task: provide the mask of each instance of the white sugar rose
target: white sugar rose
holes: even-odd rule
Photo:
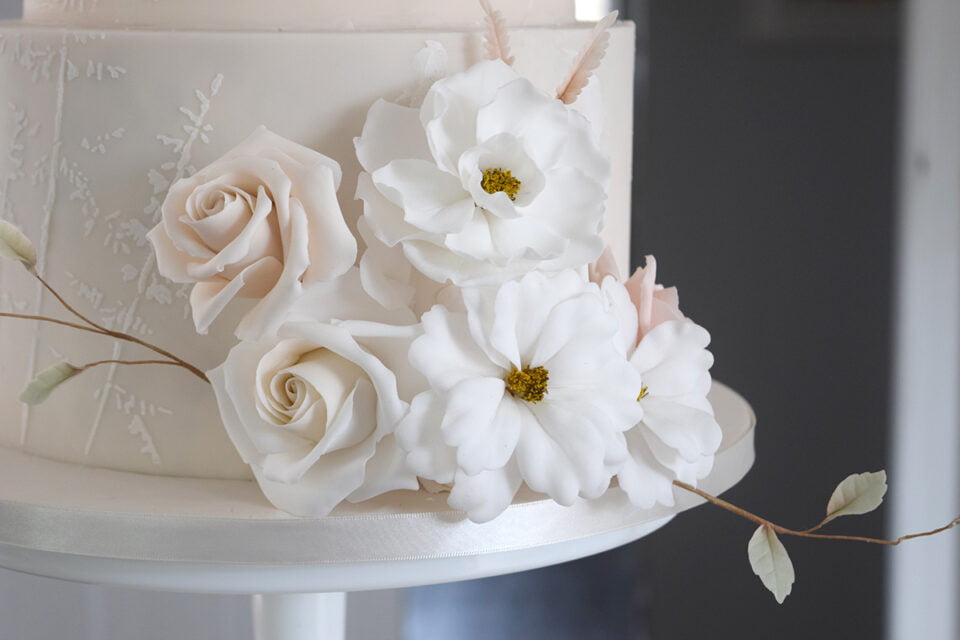
[[[353,269],[336,282],[311,285],[285,318],[277,334],[237,344],[222,365],[209,373],[224,425],[241,458],[250,465],[266,497],[278,508],[297,515],[324,516],[343,500],[361,501],[388,491],[418,488],[416,476],[405,468],[405,454],[396,444],[392,430],[409,408],[400,395],[413,395],[403,387],[419,377],[407,365],[407,352],[417,327],[379,323],[374,319],[401,320],[411,318],[387,313],[361,291],[357,269]],[[358,320],[339,323],[327,317],[335,311]],[[407,382],[398,384],[398,373]]]
[[[237,297],[260,299],[236,329],[239,337],[255,338],[275,328],[268,325],[269,307],[286,307],[296,299],[305,284],[331,280],[346,272],[356,259],[357,245],[345,222],[335,195],[342,175],[336,161],[259,127],[249,138],[195,175],[178,181],[171,187],[162,206],[162,221],[147,235],[155,249],[159,273],[176,282],[195,283],[190,298],[196,330],[203,334],[231,300]]]
[[[451,281],[460,286],[497,284],[533,270],[553,271],[582,266],[597,258],[604,246],[599,236],[610,169],[608,159],[599,148],[589,122],[579,113],[540,91],[502,61],[485,61],[433,84],[419,110],[379,100],[371,107],[361,136],[355,140],[358,158],[366,171],[359,179],[357,197],[364,201],[364,215],[373,233],[389,248],[399,244],[415,268],[437,282]]]
[[[412,342],[409,362],[426,377],[431,388],[412,399],[410,412],[397,427],[397,440],[409,454],[407,462],[420,476],[441,483],[453,483],[448,503],[476,522],[491,520],[510,504],[522,483],[566,506],[578,497],[595,498],[607,490],[612,477],[628,457],[623,434],[644,415],[637,398],[642,380],[617,344],[617,317],[606,311],[599,290],[571,269],[549,277],[536,271],[498,288],[463,289],[464,313],[438,305],[421,317],[424,335]]]

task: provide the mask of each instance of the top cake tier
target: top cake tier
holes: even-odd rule
[[[385,0],[226,0],[24,0],[24,20],[34,23],[84,27],[128,27],[205,29],[362,30],[390,30],[432,28],[462,28],[476,24],[480,10],[475,0],[406,0],[402,2]],[[574,0],[524,0],[520,2],[500,3],[500,9],[510,26],[550,26],[571,24],[574,20]]]

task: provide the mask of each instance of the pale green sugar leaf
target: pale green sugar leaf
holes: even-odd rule
[[[4,220],[0,220],[0,257],[8,258],[22,262],[29,269],[33,269],[36,264],[37,258],[36,251],[31,241],[15,226]]]
[[[753,572],[759,577],[766,588],[773,593],[778,603],[782,604],[791,591],[795,576],[794,568],[785,548],[773,530],[767,525],[762,525],[755,531],[748,544],[748,556]]]
[[[30,405],[38,405],[45,401],[54,389],[83,370],[63,362],[42,371],[29,383],[20,396],[21,401]]]
[[[827,521],[840,516],[864,514],[874,510],[880,505],[887,490],[885,470],[850,475],[839,484],[834,491],[827,505]]]

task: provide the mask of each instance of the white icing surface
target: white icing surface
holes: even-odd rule
[[[21,227],[39,248],[39,271],[82,311],[113,327],[144,336],[206,370],[219,364],[234,341],[229,332],[237,317],[218,320],[208,336],[196,336],[187,305],[188,288],[159,277],[145,233],[157,222],[158,208],[170,183],[217,158],[261,125],[339,160],[345,170],[339,198],[348,220],[354,221],[362,208],[353,198],[359,167],[353,153],[353,137],[360,133],[368,107],[378,98],[395,99],[418,82],[412,59],[429,39],[447,47],[451,72],[464,69],[483,55],[479,34],[459,32],[315,33],[271,33],[64,30],[10,22],[0,24],[0,214]],[[250,477],[223,431],[211,389],[186,372],[169,368],[104,366],[68,382],[40,407],[28,408],[16,399],[28,378],[63,358],[78,364],[102,359],[142,357],[143,350],[47,324],[6,320],[0,322],[0,444],[66,462],[153,474],[226,478]],[[613,158],[613,171],[605,234],[622,266],[628,263],[630,183],[632,140],[633,25],[615,26],[610,49],[599,71],[605,125],[602,142]],[[544,90],[553,91],[590,28],[535,29],[510,30],[517,70]],[[62,310],[18,265],[0,263],[0,310],[63,316]],[[107,0],[86,7],[106,7]]]
[[[460,28],[478,25],[482,14],[478,3],[473,0],[406,0],[402,2],[385,2],[379,0],[226,0],[24,0],[24,17],[28,22],[89,27],[123,26],[128,27],[313,30]],[[574,22],[574,0],[517,0],[498,4],[509,25],[518,26],[551,25],[568,25]]]

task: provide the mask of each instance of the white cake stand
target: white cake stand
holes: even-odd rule
[[[77,582],[183,592],[252,594],[255,632],[258,640],[344,639],[345,592],[406,587],[485,577],[547,566],[599,553],[641,538],[667,523],[677,513],[703,501],[677,489],[677,507],[641,510],[631,506],[622,491],[614,487],[601,498],[563,507],[532,493],[524,494],[495,521],[478,526],[446,507],[444,497],[423,492],[396,492],[360,505],[344,505],[324,519],[293,518],[269,506],[253,482],[157,477],[63,464],[0,448],[0,566],[16,571]],[[753,411],[744,399],[728,387],[715,383],[710,395],[725,436],[712,474],[701,483],[707,492],[721,493],[739,481],[753,464]]]

